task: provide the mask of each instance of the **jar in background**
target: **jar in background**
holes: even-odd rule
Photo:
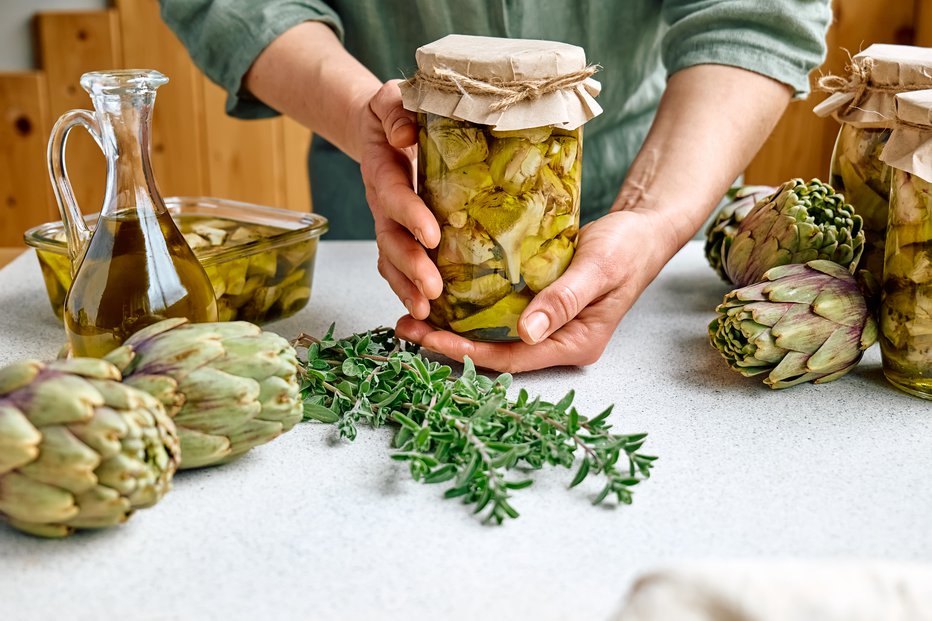
[[[819,80],[819,87],[834,94],[813,109],[820,116],[831,115],[841,123],[830,166],[830,184],[854,206],[856,213],[862,217],[865,234],[865,247],[857,268],[869,270],[878,283],[882,281],[886,229],[890,196],[891,170],[879,157],[895,125],[895,93],[932,88],[932,49],[900,45],[874,44],[852,57],[848,76],[826,76]]]
[[[884,161],[892,166],[892,187],[887,232],[883,282],[880,313],[880,339],[884,374],[891,383],[908,393],[932,400],[932,89],[898,95],[896,99],[897,124],[882,155]]]
[[[443,293],[431,303],[430,323],[476,340],[497,341],[518,340],[517,323],[533,296],[556,280],[572,262],[579,226],[582,155],[582,123],[601,111],[591,97],[599,92],[581,48],[560,43],[451,35],[418,50],[418,75],[403,86],[405,107],[418,113],[418,193],[436,217],[441,228],[441,242],[430,254],[443,278]]]

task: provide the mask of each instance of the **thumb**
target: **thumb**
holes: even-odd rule
[[[590,262],[584,261],[574,261],[557,280],[537,294],[522,314],[518,324],[518,331],[523,341],[529,344],[536,344],[549,336],[574,318],[595,299],[604,293],[604,279],[599,269]]]

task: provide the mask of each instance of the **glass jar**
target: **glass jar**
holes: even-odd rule
[[[518,341],[517,320],[534,296],[565,272],[573,256],[578,235],[582,153],[582,129],[565,130],[549,126],[509,131],[496,131],[487,126],[428,113],[419,112],[418,193],[441,225],[441,242],[431,254],[443,278],[443,294],[431,302],[430,322],[439,328],[447,329],[477,341]]]
[[[842,123],[835,145],[830,170],[830,183],[835,190],[844,195],[847,201],[854,206],[856,213],[862,217],[865,234],[865,246],[858,268],[870,270],[878,283],[882,281],[890,190],[891,168],[880,160],[880,155],[892,132],[892,128],[871,128]]]
[[[884,374],[891,383],[908,393],[932,400],[932,183],[905,171],[894,169],[887,233],[886,254],[880,315],[881,349]]]

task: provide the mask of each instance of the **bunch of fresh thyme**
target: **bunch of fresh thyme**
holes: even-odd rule
[[[462,374],[454,379],[451,367],[424,359],[413,345],[396,338],[392,330],[383,328],[341,339],[333,338],[333,325],[322,340],[303,334],[294,343],[304,353],[302,394],[306,419],[336,425],[341,436],[353,441],[360,421],[376,428],[391,422],[400,426],[393,439],[393,459],[408,462],[413,479],[429,483],[449,483],[445,498],[461,497],[488,521],[501,522],[519,515],[509,502],[511,492],[531,485],[533,480],[508,478],[508,471],[538,469],[547,464],[572,468],[578,448],[583,453],[570,487],[580,484],[589,474],[603,475],[605,483],[593,504],[599,504],[611,495],[627,505],[632,501],[631,487],[648,477],[655,457],[638,453],[647,434],[612,435],[606,422],[612,406],[590,420],[572,408],[573,390],[555,404],[533,398],[522,388],[514,402],[506,397],[512,378],[506,373],[493,380],[476,372],[471,360],[466,360]],[[618,461],[624,454],[627,464],[619,468]]]

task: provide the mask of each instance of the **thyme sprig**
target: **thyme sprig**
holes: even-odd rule
[[[579,464],[569,487],[577,486],[590,475],[600,475],[605,483],[592,502],[598,505],[611,496],[624,505],[632,502],[632,487],[649,477],[655,457],[638,452],[648,434],[613,434],[607,421],[612,405],[593,418],[582,416],[572,404],[575,395],[572,390],[556,403],[531,398],[522,388],[513,402],[506,397],[513,378],[507,373],[492,379],[478,373],[468,358],[459,377],[453,377],[451,367],[423,358],[416,346],[396,338],[392,329],[381,328],[337,340],[333,325],[322,339],[303,334],[294,342],[302,354],[302,391],[305,419],[336,425],[341,437],[353,441],[360,422],[377,428],[392,422],[399,427],[393,439],[393,459],[407,462],[413,479],[427,483],[449,483],[445,498],[460,497],[487,521],[499,523],[519,515],[509,501],[513,492],[533,484],[531,479],[513,476],[548,465],[569,468]]]

